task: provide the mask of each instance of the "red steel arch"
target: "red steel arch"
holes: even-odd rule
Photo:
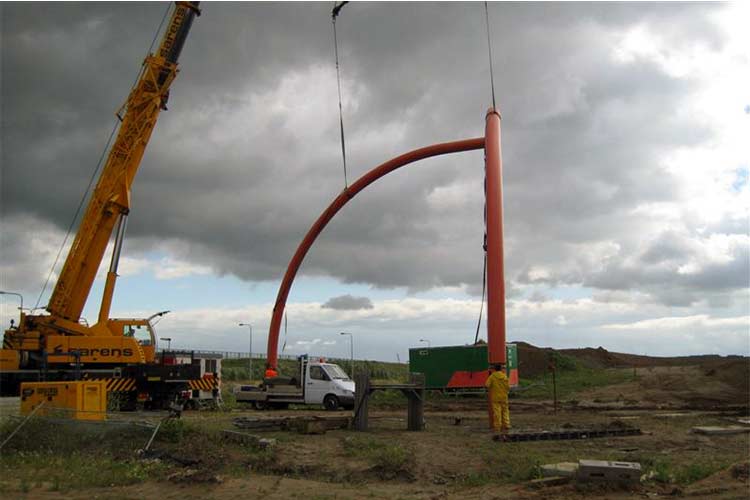
[[[279,332],[287,298],[294,279],[303,260],[316,239],[330,221],[349,200],[378,179],[399,168],[419,160],[441,155],[485,148],[487,140],[493,143],[486,148],[487,196],[499,197],[499,203],[488,204],[488,345],[491,363],[505,361],[505,344],[504,283],[499,290],[502,296],[496,293],[492,295],[489,290],[498,289],[495,274],[490,274],[490,270],[495,270],[497,265],[490,266],[489,259],[498,259],[502,274],[502,202],[500,146],[500,116],[496,111],[490,110],[487,115],[487,120],[485,138],[477,138],[438,144],[414,150],[397,157],[369,171],[338,195],[313,224],[298,247],[289,264],[280,286],[274,308],[268,337],[266,369],[275,373],[277,369]],[[489,321],[498,309],[499,304],[502,316],[502,351],[496,347],[490,339],[499,339],[499,334],[493,332],[493,326],[497,329],[500,325],[499,321]],[[498,241],[497,230],[498,219],[500,230]],[[499,219],[496,215],[499,207]],[[493,238],[489,233],[492,228]]]

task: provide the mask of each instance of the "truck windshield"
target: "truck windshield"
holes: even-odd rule
[[[328,364],[324,366],[325,370],[332,379],[336,379],[347,380],[350,378],[348,376],[338,365]]]

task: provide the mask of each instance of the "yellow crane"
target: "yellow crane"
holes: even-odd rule
[[[131,187],[160,112],[166,108],[170,87],[178,72],[177,62],[194,19],[200,13],[197,2],[177,2],[157,51],[144,59],[140,75],[127,100],[117,114],[121,124],[47,306],[48,314],[28,315],[21,311],[19,324],[5,331],[0,358],[0,374],[4,392],[24,380],[44,372],[43,378],[71,378],[70,365],[75,363],[78,377],[83,366],[84,377],[87,369],[115,369],[119,379],[132,379],[128,388],[149,392],[145,378],[164,378],[153,373],[159,366],[152,366],[150,372],[142,367],[156,364],[156,341],[150,319],[109,319],[123,238],[131,202]],[[97,322],[91,326],[80,323],[81,315],[113,231],[116,237]],[[142,368],[123,375],[122,370],[129,365]]]

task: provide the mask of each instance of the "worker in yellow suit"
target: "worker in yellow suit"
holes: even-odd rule
[[[485,383],[488,393],[488,402],[490,407],[491,419],[491,426],[494,431],[502,436],[506,435],[510,427],[510,419],[508,399],[508,395],[510,388],[509,380],[505,372],[505,368],[503,364],[495,364],[490,371],[490,374]]]

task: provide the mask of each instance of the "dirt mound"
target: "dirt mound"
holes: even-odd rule
[[[601,347],[596,348],[568,349],[560,350],[560,353],[577,358],[589,366],[596,368],[615,368],[632,367],[633,365],[625,361],[619,353],[612,353]]]
[[[736,390],[740,394],[746,394],[750,399],[750,359],[744,358],[732,359],[728,361],[714,362],[703,365],[705,375],[709,377],[714,376],[723,382]]]
[[[749,478],[750,462],[744,461],[733,465],[706,478],[692,484],[682,492],[685,496],[707,498],[747,498]]]
[[[724,371],[729,366],[733,366],[732,370],[743,363],[750,368],[750,357],[734,355],[727,356],[713,355],[678,356],[674,357],[659,357],[624,353],[612,352],[600,346],[596,348],[555,349],[547,347],[540,347],[521,341],[514,342],[517,346],[519,358],[519,368],[524,374],[537,375],[544,373],[548,370],[548,364],[554,353],[574,358],[591,368],[620,368],[668,366],[696,366],[715,367],[719,371]],[[749,376],[745,376],[746,381]]]
[[[602,347],[595,348],[563,349],[559,353],[577,358],[594,367],[609,368],[649,367],[662,366],[684,366],[701,365],[731,361],[745,360],[749,358],[734,355],[723,357],[719,355],[700,355],[690,356],[660,357],[612,352],[608,351]]]
[[[525,342],[515,342],[517,348],[519,368],[519,372],[523,378],[532,378],[542,375],[548,371],[548,366],[554,350],[550,348],[542,348],[534,346]]]

